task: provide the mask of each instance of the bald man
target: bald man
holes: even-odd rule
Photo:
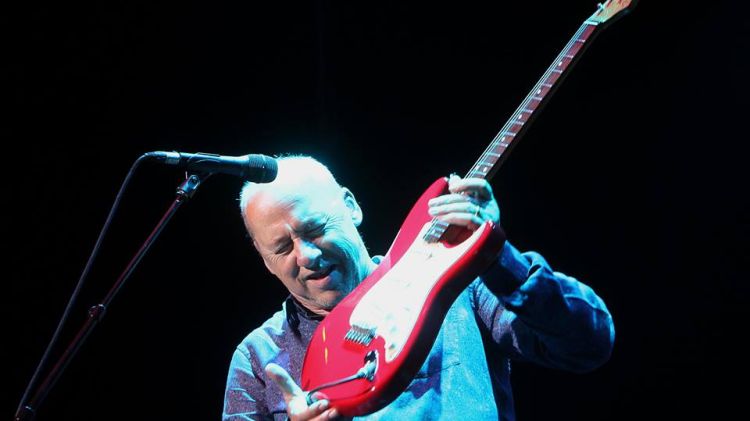
[[[224,402],[223,420],[318,420],[339,418],[325,399],[308,405],[299,384],[305,350],[319,322],[379,264],[380,256],[370,257],[357,228],[363,222],[363,212],[351,191],[340,185],[324,165],[309,157],[280,157],[278,176],[271,184],[246,183],[240,195],[240,211],[253,244],[269,271],[282,282],[290,294],[278,312],[247,336],[235,349],[230,365]],[[494,265],[462,292],[449,310],[427,360],[405,392],[389,405],[363,419],[508,420],[515,419],[509,375],[511,359],[535,362],[545,366],[578,372],[590,371],[608,360],[615,335],[612,319],[603,301],[587,286],[573,278],[552,270],[539,253],[521,253],[506,241]],[[476,230],[484,221],[500,222],[500,211],[489,184],[484,179],[462,179],[451,175],[448,194],[430,200],[430,213],[442,221]]]

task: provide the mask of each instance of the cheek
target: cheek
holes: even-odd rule
[[[266,266],[270,272],[280,279],[285,280],[289,278],[293,273],[293,268],[290,267],[290,260],[287,258],[290,256],[274,256],[264,260]]]
[[[335,234],[330,237],[330,242],[333,246],[334,251],[341,261],[343,263],[351,264],[357,261],[359,246],[357,240],[356,232],[337,231]]]

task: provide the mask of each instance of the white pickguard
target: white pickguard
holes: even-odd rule
[[[428,223],[396,265],[391,268],[362,298],[353,311],[350,317],[350,325],[374,331],[375,335],[383,337],[385,344],[385,358],[388,363],[398,356],[412,331],[429,293],[440,278],[456,261],[470,249],[485,228],[483,225],[461,244],[448,248],[441,243],[428,243],[421,239],[429,227]]]

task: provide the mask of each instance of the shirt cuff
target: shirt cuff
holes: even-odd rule
[[[495,295],[502,296],[507,296],[511,294],[525,282],[528,278],[531,266],[531,262],[525,257],[512,245],[506,241],[501,251],[499,256],[486,272],[480,277],[485,284]]]

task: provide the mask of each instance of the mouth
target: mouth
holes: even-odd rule
[[[312,280],[314,281],[323,279],[327,277],[335,270],[336,266],[337,265],[332,265],[320,272],[316,272],[310,275],[305,279],[308,280]]]

